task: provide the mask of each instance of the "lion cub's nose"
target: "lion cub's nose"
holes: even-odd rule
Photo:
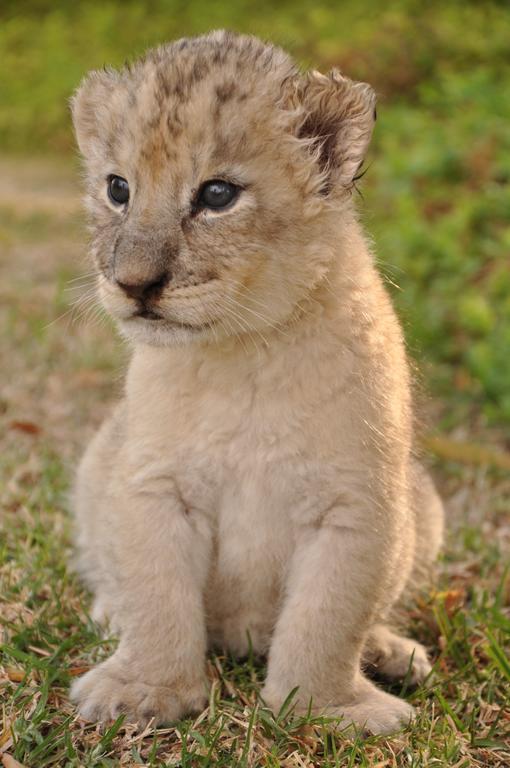
[[[143,301],[150,299],[158,298],[169,279],[169,274],[165,271],[155,278],[152,277],[148,280],[130,283],[122,282],[117,279],[117,285],[131,298]]]

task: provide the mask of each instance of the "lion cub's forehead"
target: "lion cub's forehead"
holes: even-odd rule
[[[280,49],[263,43],[255,38],[221,32],[197,38],[183,39],[150,51],[145,58],[124,70],[122,76],[127,102],[123,126],[132,152],[134,139],[142,159],[155,161],[155,155],[164,154],[168,160],[182,159],[183,144],[189,151],[197,143],[209,145],[211,152],[222,153],[235,152],[236,144],[245,141],[247,128],[256,123],[260,131],[263,125],[262,114],[269,120],[271,109],[276,110],[276,103],[282,82],[296,71],[294,64],[288,55]]]

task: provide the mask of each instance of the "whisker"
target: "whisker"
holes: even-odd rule
[[[260,357],[260,350],[252,333],[252,331],[257,329],[252,329],[247,325],[245,320],[230,306],[225,303],[225,296],[218,297],[218,305],[221,311],[228,314],[229,317],[236,323],[238,328],[240,328],[243,335],[234,332],[235,337],[239,340],[243,347],[247,355],[248,351],[244,343],[244,338],[248,338],[252,342],[259,357]],[[257,333],[267,346],[267,342],[263,336],[257,330]]]
[[[75,292],[80,291],[86,288],[96,290],[96,282],[90,280],[79,285],[69,286],[64,288],[64,292]]]
[[[86,312],[88,308],[98,301],[98,300],[95,288],[91,288],[80,296],[74,301],[70,305],[64,312],[45,325],[43,330],[46,330],[58,322],[67,317],[71,320],[71,325],[75,324]]]
[[[229,313],[233,317],[237,320],[239,326],[244,329],[244,331],[249,338],[251,338],[258,352],[261,352],[256,344],[252,334],[254,332],[259,336],[266,349],[269,345],[268,341],[258,328],[251,328],[246,324],[246,320],[235,310],[230,306],[224,304],[223,309]],[[226,297],[222,297],[224,301]]]
[[[224,298],[228,301],[233,303],[241,309],[251,313],[254,316],[260,319],[269,327],[283,335],[288,336],[288,334],[281,327],[276,325],[270,321],[265,316],[258,312],[237,301],[231,296],[225,296]]]
[[[86,311],[82,315],[80,321],[80,329],[86,324],[93,324],[97,327],[101,327],[105,325],[107,317],[107,315],[100,303],[96,303],[96,304],[89,306]]]
[[[243,284],[240,285],[232,280],[226,280],[225,282],[234,289],[237,296],[240,297],[246,294],[245,298],[247,298],[256,305],[260,306],[259,307],[267,310],[267,304],[261,300],[253,290],[247,286]]]
[[[257,296],[254,291],[247,286],[238,284],[231,280],[227,280],[225,281],[228,285],[232,286],[238,298],[242,298],[244,294],[246,294],[244,297],[257,306],[268,311],[267,303],[261,301]]]
[[[65,281],[66,288],[64,289],[66,290],[83,287],[85,285],[95,285],[99,276],[99,273],[93,272]]]
[[[44,326],[43,330],[46,330],[64,318],[68,316],[72,316],[79,309],[81,309],[81,305],[88,301],[92,299],[92,297],[85,296],[87,297],[81,297],[76,301],[71,304],[68,309]]]
[[[243,335],[247,333],[247,327],[243,324],[241,320],[229,307],[224,304],[223,297],[218,297],[217,306],[222,314],[222,318],[226,323],[236,339],[241,343],[246,355],[249,355]],[[237,331],[235,326],[227,319],[227,316],[234,322],[241,331],[241,334]],[[256,350],[258,346],[255,344]]]
[[[92,271],[85,273],[82,274],[74,278],[72,278],[66,281],[66,282],[71,283],[86,279],[93,277],[97,277],[100,273],[96,270],[92,270]]]

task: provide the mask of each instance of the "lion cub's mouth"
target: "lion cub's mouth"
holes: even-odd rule
[[[210,328],[212,324],[208,322],[198,325],[196,325],[175,319],[168,318],[150,309],[145,308],[141,308],[129,317],[128,320],[139,320],[137,319],[148,320],[152,324],[158,323],[163,324],[169,328],[180,328],[192,331],[198,331]]]
[[[141,309],[133,314],[132,317],[139,317],[145,319],[151,320],[153,321],[164,320],[163,316],[151,310],[145,308]]]

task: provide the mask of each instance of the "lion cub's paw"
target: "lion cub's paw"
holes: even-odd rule
[[[314,714],[325,716],[329,718],[339,719],[338,729],[342,730],[352,726],[363,732],[369,732],[375,735],[392,733],[402,729],[409,724],[414,717],[415,711],[408,703],[397,697],[384,692],[367,679],[360,678],[356,686],[357,691],[348,704],[330,704],[322,706],[313,703],[312,696],[312,710]],[[276,688],[267,686],[261,691],[264,702],[276,713],[286,698]],[[298,713],[303,713],[309,710],[306,701],[298,699],[296,703]]]
[[[432,669],[426,650],[419,642],[400,636],[392,632],[385,627],[375,628],[368,642],[364,654],[364,660],[368,667],[387,679],[403,680],[407,677],[410,684],[416,686],[422,683],[428,676]]]
[[[125,714],[127,722],[138,723],[141,727],[154,718],[154,725],[171,722],[190,712],[202,709],[206,703],[205,686],[195,685],[183,694],[176,695],[175,691],[169,686],[148,684],[143,681],[143,671],[138,677],[132,668],[120,664],[112,657],[80,677],[72,686],[70,694],[71,699],[77,706],[81,716],[88,720],[105,722]]]
[[[415,713],[414,709],[405,701],[382,691],[370,684],[362,693],[356,703],[346,706],[327,710],[327,715],[341,717],[340,728],[352,725],[361,730],[376,735],[393,733],[403,729],[413,720]]]

